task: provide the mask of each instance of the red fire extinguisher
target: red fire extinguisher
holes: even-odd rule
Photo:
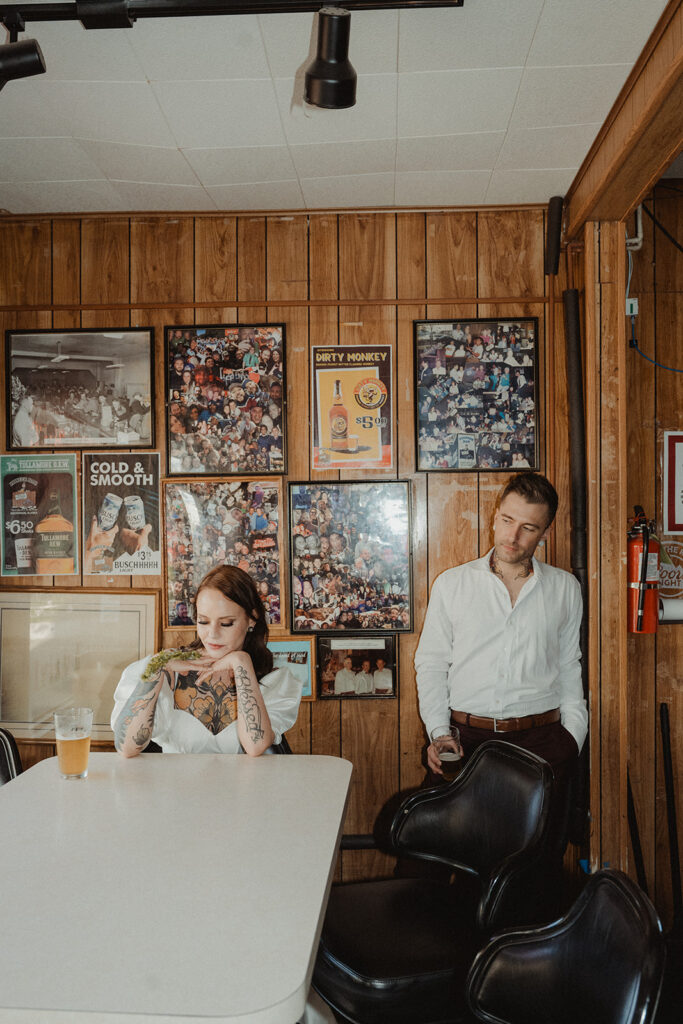
[[[657,632],[659,609],[658,594],[660,543],[654,532],[654,522],[648,523],[642,506],[634,506],[635,517],[628,535],[627,551],[628,593],[627,617],[628,621],[628,631],[632,633],[653,633]]]

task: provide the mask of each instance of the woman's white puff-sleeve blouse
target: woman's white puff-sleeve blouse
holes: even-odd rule
[[[157,699],[152,739],[167,753],[239,753],[241,749],[235,721],[215,736],[202,722],[186,711],[175,708],[172,691],[164,683]],[[260,681],[261,691],[275,736],[274,743],[280,743],[283,734],[293,725],[297,718],[303,683],[286,668],[279,668],[265,675]],[[118,718],[131,695],[140,682],[150,660],[150,656],[131,664],[123,672],[114,695],[115,704],[111,717],[111,725],[114,730]]]

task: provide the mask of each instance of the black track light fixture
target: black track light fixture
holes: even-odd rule
[[[330,109],[341,109],[355,106],[357,75],[348,58],[350,31],[350,11],[336,7],[323,7],[319,12],[317,53],[315,59],[306,69],[304,96],[306,102],[315,106]]]
[[[9,80],[25,78],[46,72],[46,67],[41,48],[35,39],[29,39],[18,41],[18,33],[24,30],[24,21],[20,14],[15,13],[4,22],[9,34],[9,43],[0,46],[0,91]]]

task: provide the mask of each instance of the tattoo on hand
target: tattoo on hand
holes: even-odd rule
[[[243,666],[238,666],[235,672],[235,679],[237,691],[239,708],[243,715],[246,728],[250,739],[255,743],[264,737],[261,715],[261,708],[254,694],[251,686],[249,674]]]
[[[124,707],[117,721],[115,728],[115,745],[119,750],[123,747],[131,725],[137,720],[137,733],[129,737],[136,746],[140,747],[146,744],[151,736],[156,704],[156,692],[159,673],[153,679],[141,680]]]

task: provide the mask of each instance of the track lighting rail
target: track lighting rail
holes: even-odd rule
[[[323,0],[195,0],[113,0],[112,4],[105,0],[94,0],[93,6],[100,10],[111,7],[114,11],[123,8],[131,22],[141,18],[185,17],[252,14],[317,12],[324,4]],[[89,0],[66,2],[27,4],[0,4],[0,23],[8,27],[7,19],[20,15],[26,23],[35,22],[81,20],[91,5]],[[349,10],[371,10],[417,8],[462,7],[465,0],[344,0],[343,7]],[[115,27],[110,23],[101,27]]]

